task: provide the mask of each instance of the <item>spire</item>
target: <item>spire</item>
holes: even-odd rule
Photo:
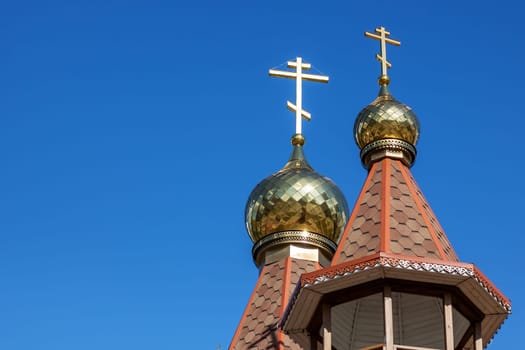
[[[313,168],[310,166],[305,157],[303,147],[305,142],[305,138],[300,134],[295,134],[291,140],[293,147],[292,153],[288,161],[285,165],[281,171],[286,171],[290,169],[305,169],[313,171]]]

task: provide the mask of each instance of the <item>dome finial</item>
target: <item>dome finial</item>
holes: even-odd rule
[[[395,46],[400,46],[401,42],[387,37],[391,34],[382,26],[375,29],[375,34],[368,32],[364,33],[365,37],[371,38],[380,41],[380,54],[376,54],[377,60],[381,62],[381,75],[378,80],[379,86],[388,86],[390,82],[390,78],[389,78],[387,73],[387,69],[392,67],[391,63],[387,60],[386,47],[386,43],[391,44]]]
[[[295,72],[285,71],[270,69],[269,74],[270,76],[296,79],[296,102],[295,104],[287,100],[287,108],[296,114],[296,135],[302,135],[302,118],[309,120],[311,119],[311,114],[302,108],[302,80],[327,83],[329,79],[328,76],[312,74],[304,74],[302,69],[307,70],[311,69],[311,64],[303,62],[301,57],[297,57],[295,61],[287,61],[288,68],[295,68]],[[303,139],[303,145],[304,143],[304,137]],[[292,138],[292,143],[294,142]]]
[[[303,135],[301,134],[296,134],[292,137],[291,142],[293,146],[303,146],[305,143],[305,139]]]

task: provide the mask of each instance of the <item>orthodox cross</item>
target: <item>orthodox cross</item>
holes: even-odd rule
[[[387,68],[391,68],[391,63],[387,61],[386,48],[386,43],[391,44],[396,46],[400,46],[401,42],[387,37],[392,33],[385,30],[385,28],[381,26],[380,28],[376,28],[375,31],[376,34],[365,32],[365,37],[371,38],[380,41],[380,45],[381,55],[377,54],[376,55],[377,60],[381,62],[381,72],[382,76],[387,76]]]
[[[287,105],[288,109],[296,114],[296,134],[302,134],[302,117],[309,121],[311,118],[311,114],[302,108],[302,80],[327,83],[330,78],[327,76],[303,73],[303,69],[307,70],[311,69],[311,64],[303,62],[301,57],[297,57],[295,61],[287,61],[288,68],[295,68],[295,72],[285,71],[270,69],[269,74],[270,76],[295,79],[296,81],[296,102],[295,104],[287,100]]]

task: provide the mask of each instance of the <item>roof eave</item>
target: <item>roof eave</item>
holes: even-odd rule
[[[450,287],[456,287],[486,316],[483,322],[484,338],[487,343],[493,336],[511,311],[510,302],[478,268],[471,264],[381,253],[377,253],[368,257],[343,263],[303,275],[290,299],[290,303],[281,321],[284,331],[289,334],[305,332],[319,307],[323,297],[333,292],[361,285],[370,282],[383,279],[392,279],[416,282],[437,284]]]

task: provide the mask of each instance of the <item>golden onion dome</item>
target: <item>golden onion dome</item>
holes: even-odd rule
[[[374,155],[370,152],[380,150],[385,155],[390,151],[399,153],[399,158],[405,162],[409,166],[413,163],[416,153],[415,146],[419,137],[420,129],[418,119],[410,107],[396,100],[390,93],[387,86],[388,81],[381,86],[378,97],[358,114],[354,124],[354,134],[355,140],[361,151],[361,156],[364,164],[368,167]]]
[[[254,244],[254,253],[260,246],[270,242],[288,240],[318,243],[327,244],[333,248],[340,238],[346,224],[348,213],[348,207],[345,197],[332,180],[317,173],[306,161],[303,150],[304,139],[302,135],[295,135],[292,139],[293,151],[289,160],[281,170],[261,181],[255,188],[250,195],[246,205],[245,216],[247,229]]]

